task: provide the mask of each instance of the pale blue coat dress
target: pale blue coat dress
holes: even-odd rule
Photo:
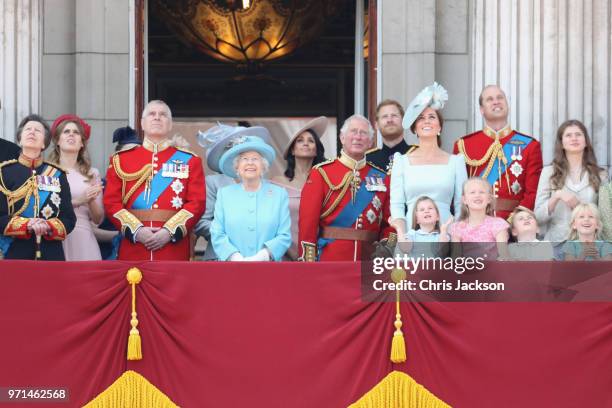
[[[245,257],[254,255],[265,246],[269,250],[274,261],[279,261],[291,245],[291,224],[288,201],[288,195],[285,189],[263,180],[258,192],[246,192],[241,183],[225,186],[218,190],[214,213],[214,218],[210,228],[212,244],[219,260],[227,260],[233,253],[238,252]]]
[[[440,222],[444,223],[451,214],[450,208],[453,204],[455,217],[459,217],[463,184],[467,179],[467,171],[463,155],[450,155],[448,164],[424,165],[412,165],[407,154],[395,153],[393,161],[390,186],[390,209],[392,218],[405,218],[407,230],[412,229],[412,215],[414,204],[419,197],[427,196],[434,200],[440,212]]]

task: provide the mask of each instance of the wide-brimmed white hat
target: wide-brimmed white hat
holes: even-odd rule
[[[234,158],[244,152],[253,151],[257,152],[268,161],[269,164],[272,164],[276,155],[275,150],[261,138],[254,136],[244,136],[233,140],[233,146],[228,150],[224,152],[219,161],[219,166],[223,174],[235,179],[237,175],[234,168]]]
[[[271,137],[269,132],[265,127],[259,126],[248,127],[236,126],[232,126],[219,123],[218,125],[212,127],[205,132],[199,131],[197,136],[199,145],[206,149],[206,161],[209,168],[218,173],[222,173],[219,165],[219,161],[224,152],[231,148],[236,143],[233,143],[234,139],[239,139],[245,136],[255,136],[260,138],[267,143]]]
[[[296,131],[290,139],[284,151],[283,156],[287,160],[290,148],[298,136],[309,129],[313,131],[318,139],[321,139],[325,133],[327,129],[328,123],[328,119],[324,116],[320,116],[306,123],[303,127]]]
[[[447,90],[436,82],[433,83],[433,84],[424,88],[412,101],[407,107],[402,123],[404,129],[409,129],[418,117],[427,107],[431,107],[435,110],[439,110],[443,108],[445,103],[448,99],[448,94]]]

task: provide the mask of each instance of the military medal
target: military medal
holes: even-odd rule
[[[171,201],[172,208],[179,209],[183,206],[183,201],[181,197],[177,196],[174,196]]]
[[[376,221],[377,217],[373,210],[371,209],[369,209],[366,214],[366,216],[369,222],[372,224]]]
[[[369,191],[386,191],[386,187],[382,178],[380,177],[376,177],[368,176],[370,177],[366,177],[366,189]]]
[[[185,179],[189,177],[189,166],[180,160],[174,160],[170,163],[164,163],[162,166],[162,176],[165,177],[170,178]]]
[[[51,207],[50,207],[48,203],[42,210],[41,213],[45,219],[49,219],[53,214],[53,211]]]
[[[519,162],[517,161],[514,161],[510,167],[510,170],[513,175],[518,178],[523,172],[523,168]]]
[[[61,202],[61,198],[60,197],[57,193],[53,192],[51,195],[50,199],[53,204],[57,207],[59,207]]]
[[[372,204],[376,210],[380,210],[381,205],[382,205],[381,201],[377,195],[375,195],[372,201]]]
[[[177,196],[179,194],[184,190],[184,186],[183,184],[179,179],[175,179],[172,183],[171,186],[171,188]]]
[[[58,178],[56,177],[37,175],[36,179],[39,191],[60,192],[61,190],[61,186]]]
[[[515,180],[511,187],[513,193],[516,195],[521,191],[521,186],[517,179]]]

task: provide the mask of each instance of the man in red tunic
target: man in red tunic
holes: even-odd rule
[[[512,130],[508,122],[508,105],[505,93],[497,85],[488,85],[483,90],[479,98],[480,110],[486,123],[484,129],[460,138],[454,145],[454,154],[460,153],[464,155],[467,166],[468,175],[481,177],[489,181],[492,186],[496,198],[495,215],[506,219],[518,204],[533,210],[535,201],[539,177],[542,167],[542,156],[540,144],[536,139]]]
[[[150,101],[144,110],[141,121],[144,137],[143,144],[117,153],[112,156],[107,173],[107,182],[104,195],[104,206],[108,217],[123,235],[118,256],[118,260],[189,260],[191,251],[190,232],[205,208],[205,191],[204,174],[201,159],[192,152],[171,146],[169,139],[172,123],[171,110],[162,100]]]
[[[342,149],[340,157],[316,165],[311,171],[302,191],[299,213],[299,244],[300,260],[309,261],[356,261],[370,256],[375,242],[379,241],[391,250],[397,240],[393,228],[388,225],[389,211],[390,179],[385,172],[365,161],[365,153],[372,145],[374,132],[368,120],[360,115],[353,115],[345,121],[340,134]]]

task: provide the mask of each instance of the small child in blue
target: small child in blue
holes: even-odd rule
[[[403,239],[399,239],[398,245],[401,253],[406,253],[412,256],[421,256],[430,257],[443,256],[442,251],[444,246],[440,244],[449,242],[450,237],[447,231],[449,226],[453,220],[452,215],[444,224],[440,225],[440,216],[438,208],[433,199],[427,196],[421,196],[416,200],[412,216],[412,226],[405,235]]]
[[[598,239],[602,228],[601,218],[597,207],[591,203],[583,203],[576,206],[572,212],[572,216],[570,226],[571,230],[569,238],[565,243],[562,248],[565,260],[591,261],[594,260],[612,260],[612,243]]]

